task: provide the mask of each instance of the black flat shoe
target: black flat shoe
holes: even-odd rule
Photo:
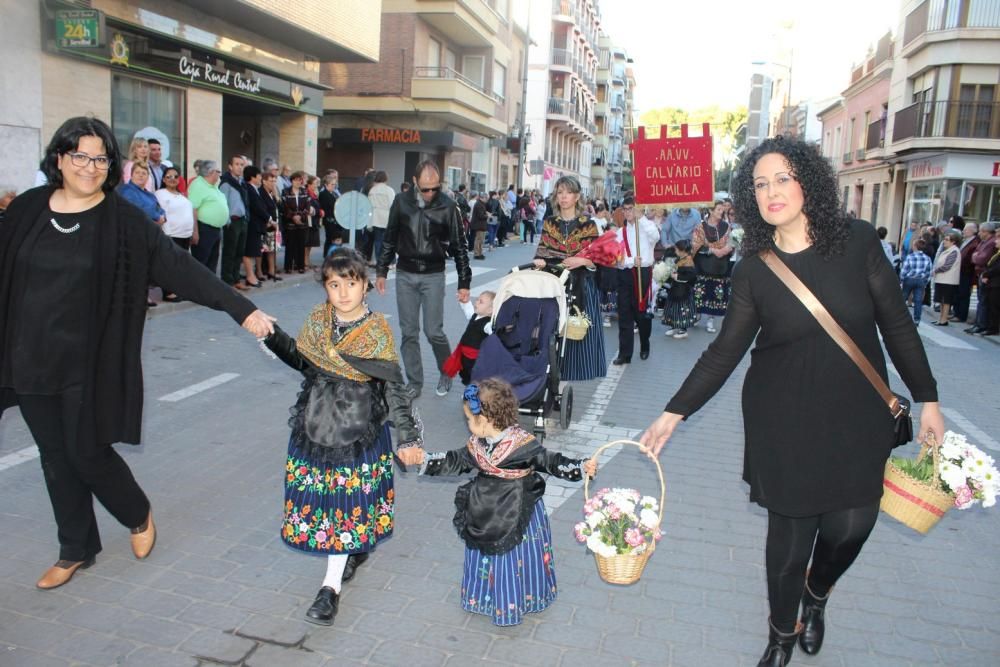
[[[946,321],[944,322],[937,321],[931,322],[932,325],[937,326],[948,326],[950,322]]]
[[[642,350],[640,353],[640,360],[644,360],[648,359],[649,355],[649,350]]]
[[[983,329],[977,326],[974,326],[964,329],[964,333],[971,334],[976,334],[982,331]]]
[[[269,276],[272,281],[283,281],[283,277],[282,277],[278,275],[273,275]]]
[[[319,590],[313,603],[306,614],[305,620],[311,623],[327,626],[331,626],[338,611],[339,600],[339,596],[332,588],[324,587]]]
[[[612,363],[613,365],[618,366],[628,364],[630,363],[631,359],[630,357],[619,357],[614,359]]]
[[[353,554],[349,556],[342,575],[342,582],[348,582],[354,577],[357,568],[368,560],[370,553],[360,553],[358,554]]]

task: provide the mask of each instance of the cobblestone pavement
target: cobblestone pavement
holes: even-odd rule
[[[299,384],[296,375],[260,352],[255,341],[220,314],[194,307],[159,307],[147,327],[144,353],[146,392],[144,446],[120,448],[153,501],[159,529],[158,546],[144,563],[131,558],[127,533],[98,508],[106,548],[94,566],[57,591],[36,591],[34,581],[56,558],[55,530],[32,443],[14,410],[0,424],[0,666],[38,665],[247,666],[453,665],[755,665],[765,644],[767,615],[763,569],[764,511],[750,503],[741,480],[742,434],[739,394],[746,363],[707,407],[681,427],[661,460],[666,481],[665,536],[638,583],[624,588],[600,581],[592,558],[571,536],[583,504],[583,487],[551,480],[546,498],[555,537],[559,598],[551,608],[513,628],[494,628],[487,619],[462,612],[458,602],[463,550],[451,524],[456,481],[398,475],[397,531],[344,589],[336,626],[324,629],[302,621],[324,573],[324,560],[293,553],[278,542],[288,410]],[[1000,655],[1000,618],[997,513],[976,509],[951,513],[925,538],[884,516],[857,563],[837,587],[829,605],[827,643],[819,657],[796,654],[792,664],[822,666],[992,665]],[[711,338],[700,327],[685,341],[666,340],[656,324],[651,359],[613,370],[600,382],[576,383],[573,423],[566,432],[551,424],[547,446],[583,456],[612,439],[634,437],[654,418]],[[1000,417],[994,396],[1000,349],[952,328],[924,337],[941,388],[950,428],[967,431],[974,441],[999,450]],[[466,436],[457,387],[444,399],[427,390],[419,401],[432,450],[458,447]],[[293,332],[322,293],[312,282],[293,280],[249,295]],[[654,493],[658,484],[653,464],[630,447],[604,457],[599,485],[626,484]],[[531,254],[530,247],[514,244],[475,264],[474,294]],[[448,305],[446,327],[454,343],[464,327],[458,305]],[[395,299],[372,295],[373,306],[395,316]],[[177,392],[208,380],[217,385],[182,399]],[[618,329],[606,329],[608,360],[614,357]],[[425,344],[425,368],[434,368]]]

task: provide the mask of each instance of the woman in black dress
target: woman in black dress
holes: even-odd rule
[[[49,185],[27,191],[12,202],[0,232],[0,410],[17,405],[39,449],[41,464],[58,530],[60,558],[36,583],[41,590],[65,585],[78,570],[91,566],[102,547],[93,507],[94,497],[132,533],[131,544],[135,558],[144,559],[152,550],[156,536],[149,500],[112,444],[118,442],[136,444],[140,441],[143,391],[140,361],[147,286],[151,280],[185,299],[225,312],[258,338],[273,332],[272,320],[169,239],[148,216],[113,192],[122,175],[117,143],[110,128],[99,119],[78,117],[67,120],[54,134],[42,162]]]
[[[808,655],[819,651],[823,638],[823,613],[831,588],[853,562],[875,524],[881,496],[884,466],[893,445],[893,419],[875,389],[808,311],[757,255],[770,249],[802,280],[865,354],[884,381],[887,375],[878,332],[915,402],[922,402],[919,437],[931,431],[940,441],[945,433],[935,383],[920,338],[905,307],[895,274],[870,224],[846,218],[839,205],[836,178],[828,162],[810,144],[778,137],[764,142],[741,165],[735,188],[737,214],[744,225],[743,256],[733,275],[731,297],[719,337],[709,346],[665,410],[640,439],[657,456],[679,422],[696,412],[719,390],[756,338],[743,393],[745,432],[744,480],[750,484],[750,499],[768,510],[768,531],[765,556],[770,608],[770,641],[759,666],[780,667],[788,664],[796,639]],[[803,622],[796,624],[801,600]]]

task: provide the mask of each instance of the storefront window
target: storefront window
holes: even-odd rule
[[[942,198],[944,193],[944,181],[927,181],[912,184],[909,199],[907,222],[914,221],[922,224],[928,222],[935,223],[940,220]]]
[[[965,203],[962,215],[965,220],[979,223],[989,221],[1000,221],[1000,186],[992,186],[988,184],[966,183],[965,188]]]
[[[127,150],[132,139],[136,136],[160,139],[163,151],[163,158],[185,170],[184,115],[184,90],[126,76],[114,75],[112,87],[112,122],[113,130],[123,152]]]

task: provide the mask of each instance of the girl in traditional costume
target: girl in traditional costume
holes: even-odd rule
[[[447,452],[426,453],[420,448],[400,449],[399,456],[407,465],[423,464],[419,473],[429,475],[458,475],[477,470],[479,475],[458,489],[455,500],[457,510],[453,523],[466,544],[461,605],[466,611],[490,616],[496,626],[519,625],[524,614],[543,611],[555,600],[557,593],[550,526],[542,498],[545,488],[544,473],[572,481],[580,481],[584,473],[593,476],[597,468],[596,461],[571,459],[545,449],[537,439],[518,424],[518,403],[510,385],[500,379],[490,378],[468,386],[465,391],[463,408],[472,436],[465,447]]]
[[[421,437],[410,396],[405,388],[392,333],[384,316],[369,310],[364,297],[370,286],[364,259],[349,247],[335,250],[324,262],[321,273],[328,300],[312,309],[297,339],[293,339],[278,328],[264,342],[281,360],[304,375],[301,392],[291,411],[291,432],[285,474],[285,499],[281,538],[289,547],[308,553],[327,556],[327,572],[317,597],[305,616],[307,621],[330,626],[336,614],[341,584],[349,579],[380,542],[391,536],[394,526],[393,453],[387,418],[395,424],[400,448],[421,444]]]

